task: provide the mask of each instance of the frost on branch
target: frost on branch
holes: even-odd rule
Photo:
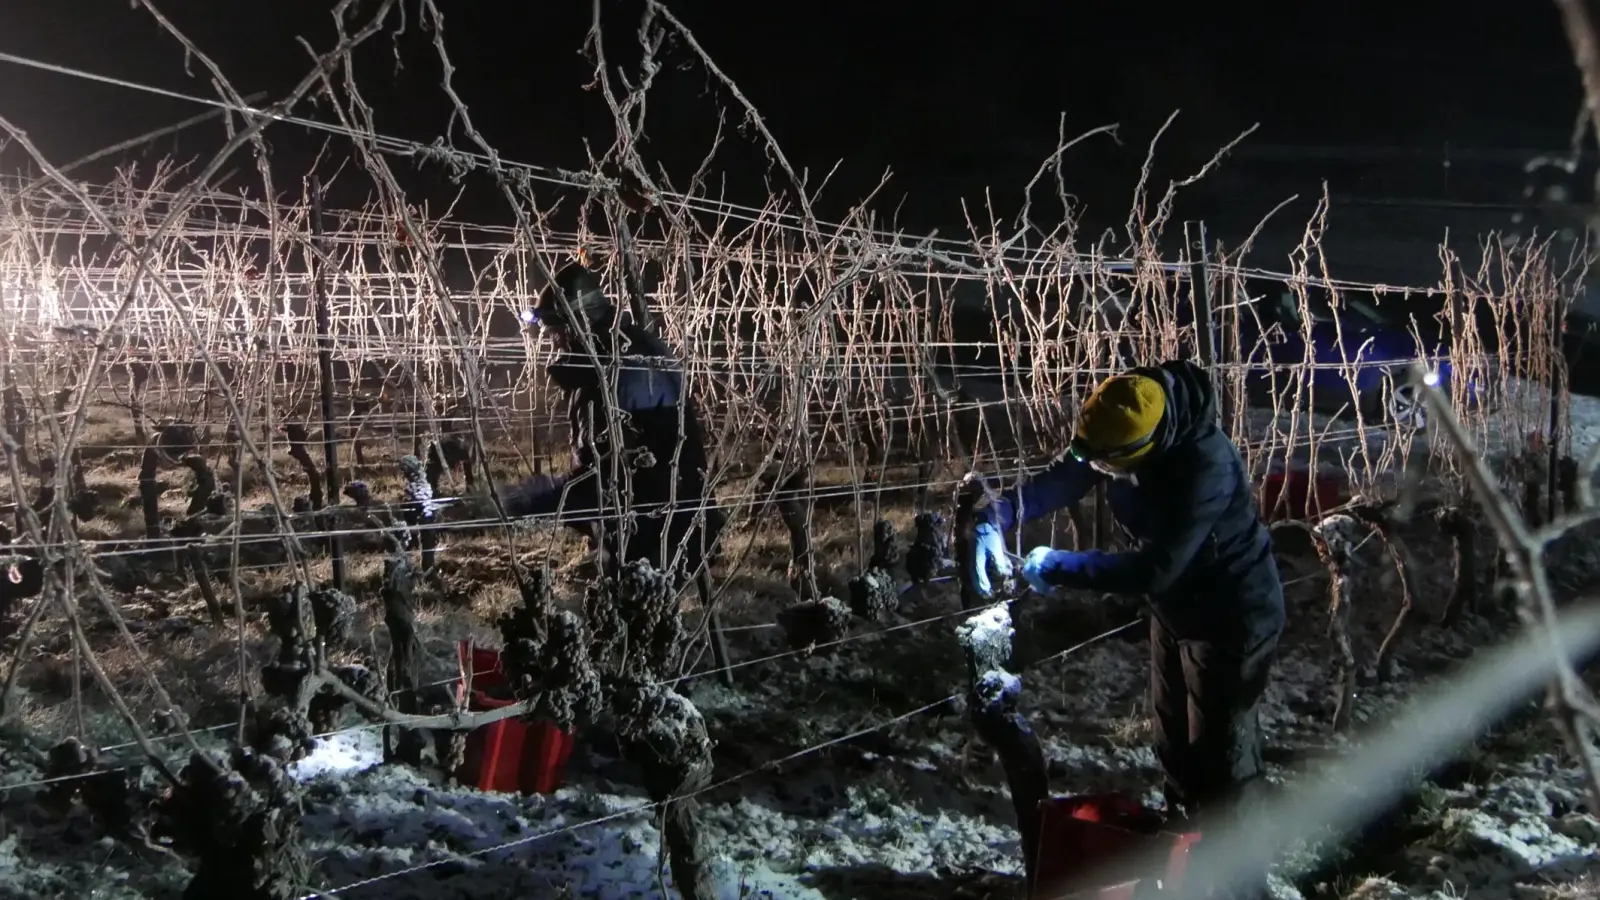
[[[1048,795],[1048,776],[1041,745],[1019,708],[1022,683],[1020,677],[1005,668],[1010,658],[1015,630],[1008,603],[997,603],[974,614],[958,627],[957,638],[966,651],[969,664],[969,711],[977,734],[997,752],[1005,771],[1021,838],[1025,867],[1030,876],[1034,873],[1040,824],[1040,804]]]
[[[824,597],[816,600],[800,601],[779,612],[777,621],[792,649],[799,649],[835,643],[841,640],[848,634],[852,619],[852,610],[847,604],[833,597]]]
[[[279,643],[277,657],[262,668],[261,679],[265,694],[253,710],[250,747],[289,763],[301,758],[312,750],[311,735],[329,730],[349,699],[335,684],[368,700],[375,707],[381,706],[385,691],[375,673],[363,666],[328,667],[325,648],[347,638],[355,612],[355,602],[348,594],[328,587],[313,591],[298,583],[287,589],[267,611],[268,627]]]
[[[1008,604],[996,604],[965,620],[957,629],[957,639],[968,652],[975,669],[980,673],[1003,669],[1010,658],[1015,631]]]
[[[186,900],[211,900],[222,896],[242,900],[297,900],[311,868],[299,842],[301,806],[299,791],[279,759],[247,748],[235,748],[225,760],[196,754],[180,775],[181,782],[159,809],[159,834],[170,839],[178,850],[197,859],[194,876],[183,895]]]
[[[498,622],[504,641],[502,663],[518,699],[530,704],[530,716],[554,720],[561,728],[588,727],[604,712],[612,713],[618,736],[629,758],[641,765],[648,792],[661,809],[660,825],[671,863],[674,882],[684,900],[710,900],[716,896],[710,856],[700,834],[693,795],[709,784],[713,769],[710,739],[702,716],[692,703],[666,685],[682,665],[687,641],[675,588],[668,578],[644,561],[634,561],[589,586],[584,596],[585,619],[554,607],[545,575],[517,570],[522,602]]]
[[[308,596],[314,619],[317,637],[323,641],[325,647],[342,644],[348,639],[353,626],[357,607],[354,598],[348,594],[334,588],[328,587],[311,591]]]
[[[939,513],[930,511],[918,514],[914,521],[915,534],[906,554],[905,562],[908,573],[915,583],[924,583],[936,577],[944,567],[949,557],[948,536],[945,530],[945,520]]]
[[[898,609],[900,597],[893,570],[899,565],[903,554],[893,524],[881,519],[874,525],[874,552],[865,571],[850,579],[848,584],[851,610],[859,617],[872,621],[884,621]]]
[[[80,801],[104,833],[139,846],[150,846],[150,820],[146,810],[158,796],[159,784],[149,766],[139,765],[127,767],[106,764],[94,748],[82,744],[77,738],[68,737],[50,749],[43,773],[45,779],[52,782],[47,787],[42,798],[44,808],[58,815],[65,815]]]
[[[696,814],[698,803],[694,795],[709,786],[714,769],[711,742],[703,716],[690,701],[665,685],[620,678],[611,691],[611,705],[618,722],[618,732],[628,755],[641,766],[648,795],[661,806],[658,821],[669,856],[675,884],[684,900],[712,900],[718,895],[709,850],[701,834]]]
[[[600,678],[591,659],[592,633],[582,620],[570,611],[555,609],[544,573],[517,570],[521,599],[518,605],[496,622],[503,641],[501,662],[515,698],[530,704],[530,716],[551,720],[566,731],[590,722],[604,708]]]
[[[440,505],[435,500],[436,492],[434,483],[422,461],[413,455],[405,455],[398,460],[398,466],[403,480],[401,514],[407,529],[406,540],[418,542],[422,551],[424,571],[433,569],[435,562],[437,535],[430,526],[436,521]]]
[[[677,593],[671,579],[641,559],[626,564],[614,575],[608,575],[591,584],[585,595],[584,610],[596,643],[595,660],[601,670],[624,676],[662,675],[674,673],[681,662],[688,636],[682,623]]]
[[[1329,627],[1339,659],[1339,689],[1336,697],[1332,724],[1335,731],[1345,731],[1350,726],[1357,674],[1357,664],[1351,641],[1349,628],[1356,573],[1356,552],[1363,528],[1353,516],[1338,514],[1325,518],[1312,528],[1312,534],[1319,557],[1327,567],[1330,575],[1329,602]]]
[[[893,572],[902,562],[904,555],[898,533],[893,524],[889,520],[881,519],[874,524],[873,534],[874,538],[874,552],[869,564],[870,568]]]

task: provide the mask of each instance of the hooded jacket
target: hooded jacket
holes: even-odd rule
[[[591,535],[602,551],[619,561],[644,559],[663,570],[684,541],[691,545],[677,559],[692,571],[719,534],[723,520],[718,510],[705,509],[707,459],[704,434],[694,402],[684,395],[683,375],[667,344],[647,330],[625,322],[619,330],[622,346],[617,347],[611,334],[595,334],[601,371],[585,353],[560,354],[548,370],[553,382],[566,393],[574,468],[564,477],[535,476],[507,489],[503,495],[508,514],[522,516],[560,513],[562,521]],[[626,504],[633,527],[624,553],[621,549],[620,510],[607,509],[618,497]],[[602,378],[613,360],[617,365],[614,400]],[[621,447],[613,447],[612,419],[621,435]],[[667,559],[662,559],[662,534],[667,536]]]
[[[1282,587],[1267,529],[1262,523],[1242,456],[1218,425],[1214,388],[1205,372],[1190,362],[1176,361],[1133,371],[1160,381],[1165,387],[1165,411],[1157,430],[1153,449],[1134,470],[1133,480],[1111,479],[1069,455],[1005,494],[993,508],[1003,530],[1078,503],[1095,485],[1108,481],[1107,500],[1118,525],[1135,541],[1134,550],[1112,553],[1097,550],[1062,556],[1062,564],[1050,566],[1043,577],[1057,587],[1149,595],[1155,615],[1178,638],[1248,646],[1281,630],[1285,617]]]

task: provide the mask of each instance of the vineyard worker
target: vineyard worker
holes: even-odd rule
[[[988,502],[979,514],[977,530],[977,586],[987,594],[989,565],[1009,575],[1002,532],[1075,504],[1104,481],[1114,517],[1136,546],[1124,552],[1033,550],[1023,562],[1022,575],[1038,593],[1050,595],[1061,589],[1148,595],[1152,605],[1150,702],[1156,751],[1165,773],[1169,812],[1189,815],[1234,805],[1262,772],[1258,708],[1285,619],[1282,583],[1240,452],[1219,427],[1215,393],[1208,375],[1192,362],[1174,361],[1113,376],[1099,385],[1083,405],[1068,452],[1046,470]]]
[[[594,273],[575,262],[558,271],[553,279],[568,301],[564,309],[554,290],[546,289],[523,318],[553,340],[557,354],[547,370],[552,381],[566,394],[574,467],[564,477],[535,476],[505,490],[503,499],[510,516],[561,514],[562,521],[588,537],[605,572],[619,563],[641,559],[680,577],[697,572],[721,530],[720,511],[707,508],[705,439],[696,407],[684,394],[683,371],[664,341],[620,312],[607,297]],[[613,452],[613,422],[621,434],[620,452]],[[624,549],[622,523],[632,520]],[[592,341],[594,357],[585,350],[585,335]],[[615,368],[615,394],[607,390]]]

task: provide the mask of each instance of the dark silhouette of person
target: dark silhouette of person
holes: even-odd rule
[[[525,316],[555,342],[558,353],[547,374],[566,395],[574,466],[565,476],[535,476],[503,490],[503,502],[510,515],[560,514],[561,521],[588,536],[605,572],[630,560],[644,560],[679,580],[694,576],[708,559],[725,521],[709,499],[706,484],[707,453],[698,408],[686,394],[682,367],[662,339],[636,323],[608,299],[594,273],[574,262],[556,273],[555,281],[566,301],[547,288]]]

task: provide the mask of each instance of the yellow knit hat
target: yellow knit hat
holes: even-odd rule
[[[1081,459],[1098,459],[1110,464],[1122,464],[1138,459],[1152,450],[1154,435],[1165,411],[1165,389],[1159,381],[1148,376],[1130,373],[1113,376],[1100,384],[1086,401],[1079,414],[1072,452]]]

